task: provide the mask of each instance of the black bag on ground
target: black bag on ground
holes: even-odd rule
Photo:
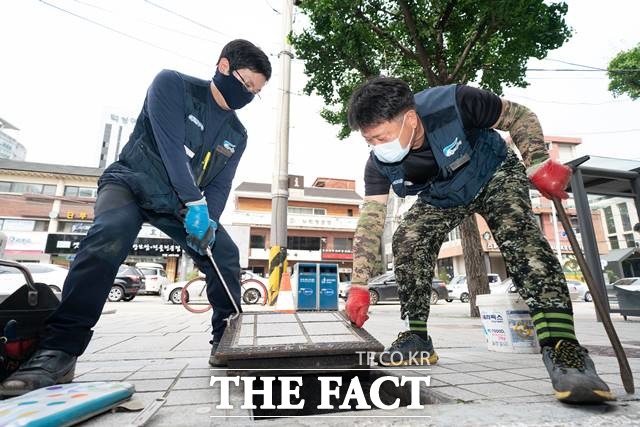
[[[4,260],[0,260],[0,266],[15,268],[23,273],[26,283],[15,291],[0,303],[0,381],[5,379],[33,354],[37,347],[38,341],[43,330],[47,317],[52,314],[59,304],[59,300],[48,286],[42,283],[34,283],[30,273],[27,269],[18,263]]]

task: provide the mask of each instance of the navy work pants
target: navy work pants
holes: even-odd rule
[[[99,190],[94,211],[95,220],[86,237],[82,240],[63,287],[61,304],[47,321],[45,333],[40,344],[40,348],[61,350],[73,355],[79,355],[84,352],[92,336],[92,327],[97,323],[119,267],[126,258],[143,223],[148,222],[164,232],[180,245],[194,261],[198,269],[206,275],[208,299],[214,308],[212,318],[212,332],[214,340],[219,340],[226,326],[224,320],[234,312],[233,306],[207,256],[203,256],[188,248],[186,241],[186,232],[182,223],[174,216],[150,212],[139,207],[132,193],[126,186],[107,184]],[[221,225],[216,234],[216,241],[212,249],[213,256],[239,308],[240,306],[240,270],[238,248]]]

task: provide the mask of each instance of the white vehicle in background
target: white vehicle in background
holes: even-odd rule
[[[62,291],[63,285],[68,273],[68,269],[59,265],[44,263],[20,263],[29,270],[33,278],[34,282],[39,282],[48,285],[53,291],[58,293]],[[0,291],[4,296],[12,293],[25,283],[24,275],[18,270],[10,267],[0,266]]]
[[[155,263],[140,262],[135,265],[143,274],[145,277],[145,284],[144,293],[151,293],[159,295],[161,291],[162,286],[170,283],[163,265]]]
[[[508,278],[498,285],[491,288],[491,293],[516,293],[517,291],[515,284],[513,282],[512,278]],[[579,291],[575,284],[571,284],[569,279],[568,283],[569,293],[572,301],[583,299],[580,295]]]
[[[266,299],[268,282],[263,278],[249,271],[243,271],[241,278],[241,300],[242,304],[262,304],[266,303]],[[163,284],[160,291],[161,300],[166,303],[181,304],[181,296],[182,290],[190,281],[179,281],[179,282]],[[204,279],[194,283],[188,287],[188,302],[206,302],[207,298],[206,291],[206,284]]]
[[[447,286],[448,292],[448,297],[447,301],[455,300],[459,300],[464,303],[469,302],[469,294],[466,275],[457,275],[459,276],[454,276],[450,282]],[[498,274],[490,273],[488,275],[490,290],[494,285],[500,284],[501,280]]]
[[[578,300],[589,302],[593,301],[591,294],[586,284],[578,280],[568,279],[567,283],[571,292],[573,286],[578,294]]]

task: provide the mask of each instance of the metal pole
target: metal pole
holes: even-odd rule
[[[290,93],[290,82],[291,60],[293,56],[288,39],[292,29],[293,0],[283,0],[282,15],[282,29],[283,49],[279,54],[281,69],[281,82],[279,108],[279,126],[277,131],[272,186],[272,213],[270,237],[269,272],[269,304],[273,305],[279,290],[282,274],[286,268],[287,222],[288,180],[288,160]]]
[[[583,246],[583,252],[594,279],[601,300],[606,302],[607,309],[610,309],[607,296],[596,237],[593,225],[587,193],[584,186],[581,168],[575,168],[571,180],[571,190],[574,196],[581,237]],[[600,314],[596,312],[598,321],[601,321]],[[567,235],[571,230],[566,230]]]
[[[555,206],[555,204],[551,204],[552,214],[552,222],[554,234],[555,244],[556,253],[559,261],[562,262],[562,256],[559,236],[559,232],[557,224],[557,214]]]

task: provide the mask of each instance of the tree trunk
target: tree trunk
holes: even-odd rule
[[[473,214],[464,219],[460,226],[462,238],[462,246],[466,272],[468,291],[469,291],[470,317],[479,317],[479,311],[476,305],[476,295],[485,294],[489,294],[490,292],[486,268],[483,257],[483,252],[476,220]]]

